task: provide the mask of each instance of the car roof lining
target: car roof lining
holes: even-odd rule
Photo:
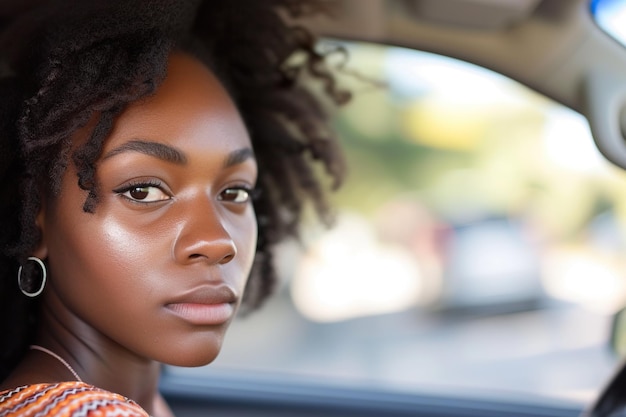
[[[431,15],[424,16],[414,6],[420,0],[337,0],[338,6],[335,21],[316,18],[307,22],[320,35],[338,38],[376,42],[407,47],[446,55],[480,65],[508,76],[577,111],[584,111],[584,101],[579,88],[572,88],[572,84],[582,86],[590,65],[606,65],[626,73],[626,55],[621,46],[597,27],[590,14],[588,0],[547,0],[526,3],[528,7],[506,25],[497,28],[449,22],[445,24],[434,22]],[[479,0],[431,0],[441,3],[439,9],[453,6],[460,2],[475,2]],[[484,1],[496,5],[507,2],[502,0]]]

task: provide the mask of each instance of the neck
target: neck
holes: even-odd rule
[[[35,343],[52,351],[64,359],[78,374],[84,382],[124,396],[133,400],[145,409],[149,414],[154,415],[154,405],[159,401],[158,382],[160,374],[160,363],[141,356],[123,347],[111,339],[97,331],[92,327],[68,311],[53,308],[47,303],[43,304],[40,318],[39,331]],[[63,375],[67,381],[68,375]]]

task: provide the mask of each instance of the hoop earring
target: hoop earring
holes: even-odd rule
[[[42,273],[42,278],[40,286],[38,290],[34,292],[29,292],[25,290],[22,286],[22,272],[23,268],[21,265],[18,270],[18,286],[21,292],[26,296],[32,298],[36,297],[42,293],[44,289],[46,284],[47,272],[45,265],[42,260],[36,257],[28,257],[28,261],[34,261],[38,264],[41,269]]]

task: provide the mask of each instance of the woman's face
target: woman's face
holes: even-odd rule
[[[225,331],[239,304],[255,253],[257,226],[249,192],[255,185],[257,169],[248,134],[240,116],[221,84],[203,64],[188,55],[176,53],[170,57],[167,77],[154,95],[127,108],[117,121],[98,162],[99,201],[94,214],[82,212],[87,193],[78,187],[75,169],[71,165],[64,176],[60,195],[47,203],[38,220],[43,233],[42,254],[47,253],[50,281],[44,293],[45,310],[73,323],[83,340],[94,341],[104,340],[135,355],[180,366],[197,366],[212,361],[219,351]]]

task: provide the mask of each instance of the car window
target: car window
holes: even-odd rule
[[[623,0],[592,0],[590,3],[590,10],[598,26],[623,45],[626,45],[626,30],[623,23],[626,21],[626,2]]]
[[[535,395],[586,402],[594,397],[617,365],[607,346],[612,314],[625,304],[626,290],[623,229],[626,219],[626,177],[622,171],[606,162],[594,147],[586,120],[579,114],[503,76],[471,64],[424,52],[364,43],[344,43],[349,55],[349,67],[343,70],[342,81],[354,91],[354,101],[334,117],[347,153],[350,175],[343,189],[332,197],[337,209],[336,226],[328,231],[311,223],[300,241],[283,245],[279,268],[283,280],[275,296],[259,311],[238,320],[231,329],[219,358],[208,367],[194,369],[168,368],[169,372],[199,376],[222,372],[267,373],[285,378],[308,378],[336,384],[356,384],[408,391],[438,391],[496,395]]]

